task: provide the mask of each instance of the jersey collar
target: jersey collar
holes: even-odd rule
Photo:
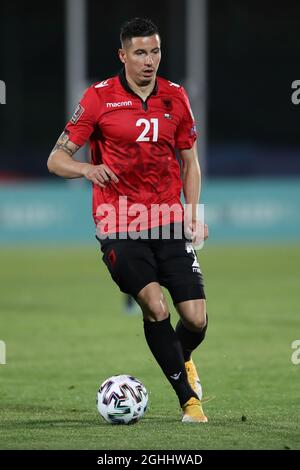
[[[119,73],[118,76],[119,76],[119,80],[123,88],[128,92],[140,98],[141,99],[130,87],[127,81],[125,73],[125,67],[123,67]],[[156,79],[154,87],[150,94],[147,97],[146,102],[151,95],[157,95],[158,90],[158,86],[157,79]]]

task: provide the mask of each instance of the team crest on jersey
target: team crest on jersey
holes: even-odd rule
[[[162,103],[162,104],[167,111],[171,111],[173,108],[172,100],[168,98],[163,98],[161,99]]]
[[[82,104],[78,104],[71,119],[71,122],[74,124],[76,124],[79,119],[84,112],[85,109],[80,105]]]

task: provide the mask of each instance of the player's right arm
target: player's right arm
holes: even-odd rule
[[[64,131],[60,136],[48,158],[47,165],[49,171],[59,176],[66,178],[74,178],[85,177],[86,179],[103,188],[108,184],[110,180],[114,181],[116,183],[118,182],[118,178],[105,164],[95,165],[88,163],[79,162],[74,159],[73,156],[80,147],[71,141],[67,132]]]
[[[80,147],[80,146],[75,144],[69,139],[68,134],[64,131],[60,136],[51,152],[47,162],[47,167],[50,172],[62,177],[67,178],[75,178],[84,176],[84,168],[87,163],[82,163],[77,161],[73,159],[73,156]]]

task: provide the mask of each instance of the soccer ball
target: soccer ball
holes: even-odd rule
[[[140,381],[134,377],[129,375],[117,375],[109,378],[103,382],[98,391],[96,400],[98,411],[105,421],[111,424],[133,424],[143,417],[146,411],[148,402],[148,394],[146,389]]]

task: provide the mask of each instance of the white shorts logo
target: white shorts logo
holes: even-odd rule
[[[194,260],[192,266],[192,271],[194,272],[201,273],[200,266],[194,249],[192,244],[190,243],[186,243],[186,249],[187,253],[192,253],[194,257]]]

